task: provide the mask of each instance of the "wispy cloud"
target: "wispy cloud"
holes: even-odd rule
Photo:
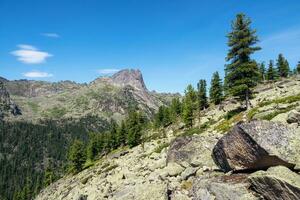
[[[55,38],[60,38],[60,35],[56,33],[42,33],[41,35],[46,37]]]
[[[270,59],[275,59],[278,55],[279,53],[283,53],[284,55],[289,61],[292,67],[295,64],[299,61],[300,57],[299,53],[300,49],[300,27],[290,27],[292,28],[288,28],[283,31],[273,33],[264,37],[262,37],[260,45],[262,48],[262,50],[259,57],[263,60]]]
[[[101,69],[97,70],[98,73],[102,75],[107,75],[115,73],[119,71],[119,69]]]
[[[34,71],[32,71],[30,72],[23,73],[23,76],[30,78],[46,78],[51,77],[54,75],[46,72]]]
[[[262,39],[262,45],[270,45],[279,42],[292,42],[300,39],[300,28],[292,28],[281,32],[274,33]]]
[[[29,45],[25,44],[21,44],[17,46],[20,49],[11,52],[12,55],[16,56],[19,61],[24,63],[27,64],[39,64],[45,62],[47,58],[53,56],[47,52],[41,51],[39,51],[36,47]]]

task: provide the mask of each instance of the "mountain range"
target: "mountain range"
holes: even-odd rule
[[[19,112],[13,111],[14,115],[9,115],[8,119],[17,120],[36,121],[40,119],[51,118],[59,119],[64,118],[78,118],[89,115],[94,115],[106,119],[112,118],[119,121],[127,114],[130,109],[138,108],[146,113],[148,117],[152,116],[159,106],[168,104],[173,97],[181,95],[177,94],[159,93],[153,91],[149,91],[145,84],[140,70],[128,69],[120,71],[109,77],[100,77],[89,83],[82,84],[71,81],[50,82],[27,80],[14,80],[10,81],[4,78],[0,78],[0,80],[3,84],[3,91],[0,95],[3,100],[8,106],[12,107],[17,105]],[[10,96],[8,101],[7,95]]]

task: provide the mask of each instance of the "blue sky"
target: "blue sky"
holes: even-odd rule
[[[291,66],[295,66],[300,57],[300,0],[251,0],[246,1],[236,0],[211,0],[207,1],[173,0],[111,0],[107,1],[95,0],[0,0],[0,75],[9,79],[19,79],[23,78],[52,81],[67,80],[73,80],[77,82],[89,82],[99,76],[125,68],[139,68],[142,72],[148,89],[163,92],[183,92],[188,83],[196,84],[199,79],[204,78],[209,82],[212,73],[217,70],[223,75],[226,54],[228,49],[226,45],[227,40],[225,36],[230,30],[230,23],[238,12],[245,12],[253,21],[252,27],[257,29],[260,40],[259,44],[263,49],[253,56],[259,61],[266,61],[276,58],[279,53],[283,53],[289,61]]]

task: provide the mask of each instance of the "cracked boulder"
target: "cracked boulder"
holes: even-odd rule
[[[249,171],[262,169],[266,169],[273,166],[281,165],[292,169],[296,168],[299,169],[300,159],[299,155],[300,153],[300,129],[292,129],[283,124],[274,122],[254,120],[254,121],[241,123],[236,124],[230,131],[219,140],[213,149],[212,156],[216,164],[221,169],[225,172],[232,171]]]
[[[256,192],[262,195],[265,199],[272,200],[300,200],[300,175],[292,171],[285,167],[281,166],[276,167],[272,167],[265,171],[259,171],[254,173],[249,177],[249,181],[251,184],[251,188]]]

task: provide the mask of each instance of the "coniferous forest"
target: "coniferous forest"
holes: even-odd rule
[[[0,199],[30,199],[35,196],[40,189],[48,185],[62,175],[66,170],[66,153],[70,143],[76,139],[86,142],[88,139],[88,132],[101,132],[109,128],[109,123],[104,120],[90,116],[75,121],[71,119],[60,121],[49,120],[41,121],[37,124],[25,122],[10,122],[0,121],[0,179]]]

